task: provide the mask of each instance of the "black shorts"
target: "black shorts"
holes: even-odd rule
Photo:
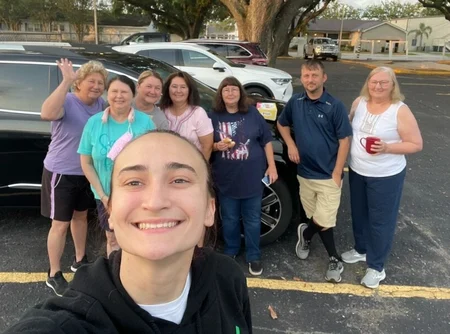
[[[93,206],[93,197],[88,180],[85,176],[73,175],[67,175],[49,172],[44,167],[42,177],[41,200],[41,214],[46,217],[55,220],[67,222],[71,222],[74,211],[84,211]]]
[[[97,216],[99,224],[102,230],[110,232],[112,232],[112,231],[109,227],[109,220],[108,222],[109,217],[108,213],[102,201],[97,199],[96,200]]]

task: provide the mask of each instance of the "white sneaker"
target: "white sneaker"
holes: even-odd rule
[[[362,254],[358,253],[355,249],[351,249],[350,251],[345,252],[341,254],[341,259],[342,257],[343,262],[352,264],[353,263],[362,262],[366,262],[366,254]]]
[[[361,285],[362,285],[368,288],[375,289],[379,287],[379,283],[386,278],[386,274],[384,269],[380,272],[374,269],[370,268],[368,268],[365,275],[361,281]]]

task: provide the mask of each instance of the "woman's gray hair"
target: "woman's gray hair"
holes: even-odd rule
[[[367,101],[370,100],[370,96],[368,87],[369,81],[375,74],[383,72],[388,74],[392,80],[393,86],[390,97],[391,99],[391,103],[396,103],[402,101],[404,101],[405,97],[400,91],[400,89],[395,73],[392,68],[384,66],[378,67],[372,70],[369,74],[362,89],[361,88],[360,96],[366,99]]]

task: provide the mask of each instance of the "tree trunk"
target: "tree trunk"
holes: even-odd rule
[[[289,47],[291,39],[287,38],[284,38],[280,47],[280,49],[278,53],[278,56],[289,56]]]

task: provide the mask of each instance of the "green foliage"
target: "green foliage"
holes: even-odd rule
[[[420,48],[422,45],[423,36],[425,36],[428,40],[429,34],[433,33],[432,32],[432,28],[430,26],[426,26],[425,23],[420,23],[419,26],[419,28],[414,30],[409,31],[408,34],[415,34],[415,35],[416,40],[419,36],[420,39],[419,46]]]
[[[341,3],[336,1],[331,3],[323,13],[320,17],[320,19],[340,19],[343,17],[346,19],[360,19],[363,10],[346,4]]]
[[[17,0],[13,1],[9,0],[0,0],[0,22],[6,25],[9,30],[19,30],[22,20],[28,18],[27,11],[27,5],[25,0]]]
[[[446,19],[450,21],[450,0],[418,0],[420,4],[422,4],[424,8],[429,9],[433,9],[438,10],[442,14],[444,15]]]
[[[148,15],[159,31],[176,34],[184,38],[196,38],[204,28],[206,22],[210,20],[221,21],[230,16],[227,10],[219,0],[173,0],[169,1],[165,0],[113,0],[113,10],[116,15],[127,13],[135,14]]]
[[[372,5],[363,11],[362,17],[369,19],[376,19],[384,21],[393,19],[398,18],[403,18],[418,17],[422,16],[422,6],[418,3],[413,4],[409,3],[401,3],[397,1],[393,0],[383,1],[378,5]]]

